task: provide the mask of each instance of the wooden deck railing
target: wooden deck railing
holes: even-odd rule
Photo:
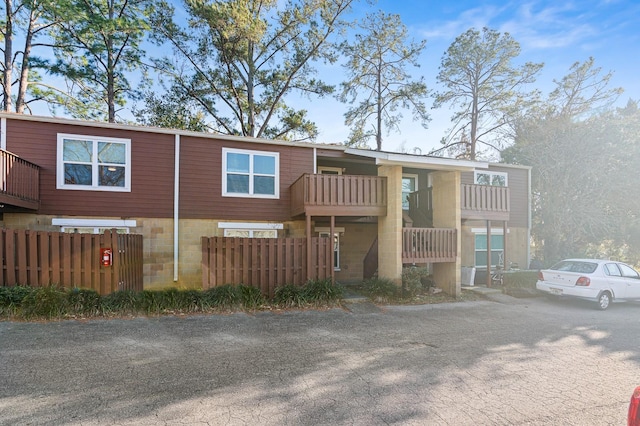
[[[403,264],[426,263],[452,262],[456,261],[457,251],[456,229],[432,228],[403,228],[402,251],[402,258]]]
[[[413,192],[408,195],[409,215],[413,220],[416,227],[431,227],[433,223],[433,208],[432,187]]]
[[[508,220],[510,212],[510,189],[506,187],[469,184],[461,184],[461,215],[462,219]],[[429,226],[433,216],[433,209],[432,188],[426,188],[421,190],[414,192],[409,195],[409,214],[417,226]]]
[[[461,190],[461,203],[462,217],[469,219],[487,219],[506,220],[509,218],[510,206],[510,192],[509,187],[482,185],[463,184]]]
[[[39,206],[39,166],[29,162],[7,151],[0,150],[0,203],[36,210]]]
[[[293,217],[302,214],[313,215],[362,216],[386,216],[387,198],[387,182],[386,177],[358,175],[303,174],[291,187],[291,212]]]

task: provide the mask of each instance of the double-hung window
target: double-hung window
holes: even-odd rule
[[[279,153],[223,148],[222,152],[223,158],[223,174],[222,178],[223,196],[238,197],[279,198]]]
[[[131,141],[127,139],[121,139],[80,135],[58,134],[57,157],[57,189],[66,189],[131,192]]]

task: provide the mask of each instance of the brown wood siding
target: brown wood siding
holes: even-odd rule
[[[291,146],[265,145],[253,143],[241,143],[218,140],[183,137],[181,141],[180,168],[180,218],[205,219],[210,218],[232,220],[258,220],[281,221],[290,219],[290,187],[303,173],[313,173],[313,150],[309,148]],[[222,197],[222,150],[228,148],[279,153],[280,183],[280,199]]]
[[[529,205],[528,196],[529,187],[528,180],[528,169],[524,168],[508,167],[491,164],[488,170],[498,172],[508,173],[508,186],[510,189],[510,218],[508,222],[510,226],[527,228],[528,226]],[[466,172],[461,174],[461,184],[473,184],[474,172]]]
[[[174,137],[169,135],[90,127],[76,125],[15,120],[7,119],[7,150],[41,167],[40,176],[40,214],[90,216],[145,217],[173,217],[174,151]],[[57,190],[56,185],[57,137],[58,133],[131,139],[131,192],[86,191],[82,190]]]

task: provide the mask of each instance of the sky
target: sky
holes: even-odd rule
[[[443,55],[456,37],[473,27],[479,29],[486,27],[510,34],[522,47],[517,63],[533,62],[546,64],[532,88],[538,88],[545,96],[554,88],[553,80],[559,80],[567,74],[572,64],[594,58],[596,67],[601,67],[604,73],[612,71],[611,87],[622,87],[624,91],[617,104],[623,106],[629,99],[640,100],[640,3],[636,0],[582,0],[482,1],[380,0],[372,6],[363,3],[354,10],[355,16],[378,10],[399,15],[414,40],[427,40],[426,47],[420,58],[420,68],[408,70],[415,76],[424,76],[428,89],[436,91],[444,89],[437,85],[436,78]],[[388,151],[418,152],[424,154],[440,146],[440,141],[450,126],[452,111],[445,108],[431,111],[431,121],[427,130],[408,119],[412,114],[408,111],[402,111],[406,118],[401,125],[401,132],[384,135],[382,149]],[[296,105],[307,109],[310,117],[318,126],[320,132],[317,142],[336,143],[345,141],[350,131],[344,125],[344,113],[348,107],[333,99],[322,99]],[[325,68],[318,74],[322,78],[341,74]],[[427,104],[431,107],[432,99],[428,99]],[[369,145],[376,146],[373,140]],[[335,84],[340,81],[328,81]]]

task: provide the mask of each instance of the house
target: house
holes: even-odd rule
[[[530,196],[530,169],[519,166],[355,149],[336,145],[285,142],[126,125],[11,114],[0,114],[0,143],[4,181],[0,193],[1,223],[4,228],[72,232],[101,232],[106,229],[144,235],[144,287],[149,290],[172,286],[199,288],[202,284],[201,236],[265,238],[333,236],[335,279],[341,282],[359,281],[373,274],[399,281],[403,265],[430,265],[437,285],[454,296],[460,293],[462,267],[487,268],[487,258],[492,266],[529,263]]]

